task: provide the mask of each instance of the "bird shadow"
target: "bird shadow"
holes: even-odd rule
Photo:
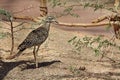
[[[25,63],[29,61],[24,61],[12,62],[8,62],[0,61],[0,80],[3,80],[6,75],[12,70],[16,67],[20,65],[21,64],[27,64]]]
[[[31,69],[36,69],[35,66],[35,65],[33,62],[29,61],[24,61],[23,59],[23,61],[9,62],[5,62],[0,60],[0,80],[3,80],[8,73],[12,70],[17,67],[21,68],[21,72],[22,70]],[[42,62],[38,64],[38,68],[48,66],[53,64],[57,62],[62,62],[58,60],[59,61],[55,60],[54,61],[46,62]],[[22,68],[20,66],[22,65],[26,65]],[[32,65],[32,63],[33,63],[33,64]]]
[[[38,68],[43,67],[49,66],[55,63],[62,62],[59,60],[52,60],[54,61],[44,62],[38,63]],[[28,65],[21,70],[30,69],[36,69],[35,64],[36,63],[32,64],[26,64]]]

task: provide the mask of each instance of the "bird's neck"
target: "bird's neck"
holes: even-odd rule
[[[46,22],[45,24],[44,22],[44,27],[45,27],[48,32],[50,28],[50,25],[51,23]]]

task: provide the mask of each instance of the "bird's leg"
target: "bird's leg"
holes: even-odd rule
[[[35,52],[35,57],[36,61],[35,59],[36,63],[36,68],[38,68],[38,61],[37,60],[38,52],[40,45],[38,45],[37,50]]]
[[[40,47],[40,46],[39,44],[36,51],[36,52],[38,56],[38,51]]]
[[[37,60],[38,52],[40,45],[37,47],[37,51],[36,48],[36,46],[34,46],[33,52],[35,61],[36,67],[37,69],[38,67],[38,61]]]
[[[34,56],[36,51],[36,46],[34,46],[33,52]]]
[[[36,54],[36,46],[34,46],[33,53],[35,61],[36,67],[37,69],[38,66]]]

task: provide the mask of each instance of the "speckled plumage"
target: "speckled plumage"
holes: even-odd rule
[[[19,50],[17,54],[14,55],[9,57],[8,59],[12,59],[19,56],[25,49],[29,48],[34,46],[34,48],[33,52],[36,64],[36,67],[38,67],[37,57],[36,59],[37,55],[37,53],[40,46],[47,38],[49,34],[50,25],[52,22],[56,22],[54,19],[54,17],[47,17],[45,20],[43,25],[36,29],[30,32],[24,41],[18,46],[18,50]],[[36,47],[36,46],[38,46],[37,50]]]
[[[17,54],[12,57],[14,58],[20,55],[25,49],[35,46],[39,46],[47,39],[49,32],[49,30],[51,22],[45,21],[43,25],[29,33],[25,40],[21,43],[18,47],[19,50]]]
[[[34,46],[36,46],[40,45],[47,39],[49,31],[47,30],[45,29],[47,28],[41,27],[38,28],[29,33],[25,40],[18,46],[18,49],[22,51],[26,49],[27,48]]]

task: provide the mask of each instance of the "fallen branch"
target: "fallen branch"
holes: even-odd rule
[[[31,21],[36,22],[35,20],[36,19],[31,17],[25,16],[13,16],[14,20],[15,19],[27,20]]]
[[[59,22],[57,25],[69,27],[96,27],[108,25],[113,24],[117,24],[118,26],[119,22],[115,21],[117,22],[114,22],[110,21],[112,22],[107,22],[95,23],[88,23],[84,24],[80,23],[67,23]]]
[[[113,14],[109,15],[103,16],[97,18],[97,19],[92,21],[92,23],[98,23],[102,21],[108,19],[106,20],[113,21],[120,21],[120,15],[118,14]]]
[[[109,20],[109,16],[102,16],[97,19],[92,21],[92,23],[98,23],[107,19]]]
[[[31,21],[34,22],[42,22],[40,21],[46,17],[39,17],[35,18],[27,16],[13,16],[14,19],[25,20]]]

